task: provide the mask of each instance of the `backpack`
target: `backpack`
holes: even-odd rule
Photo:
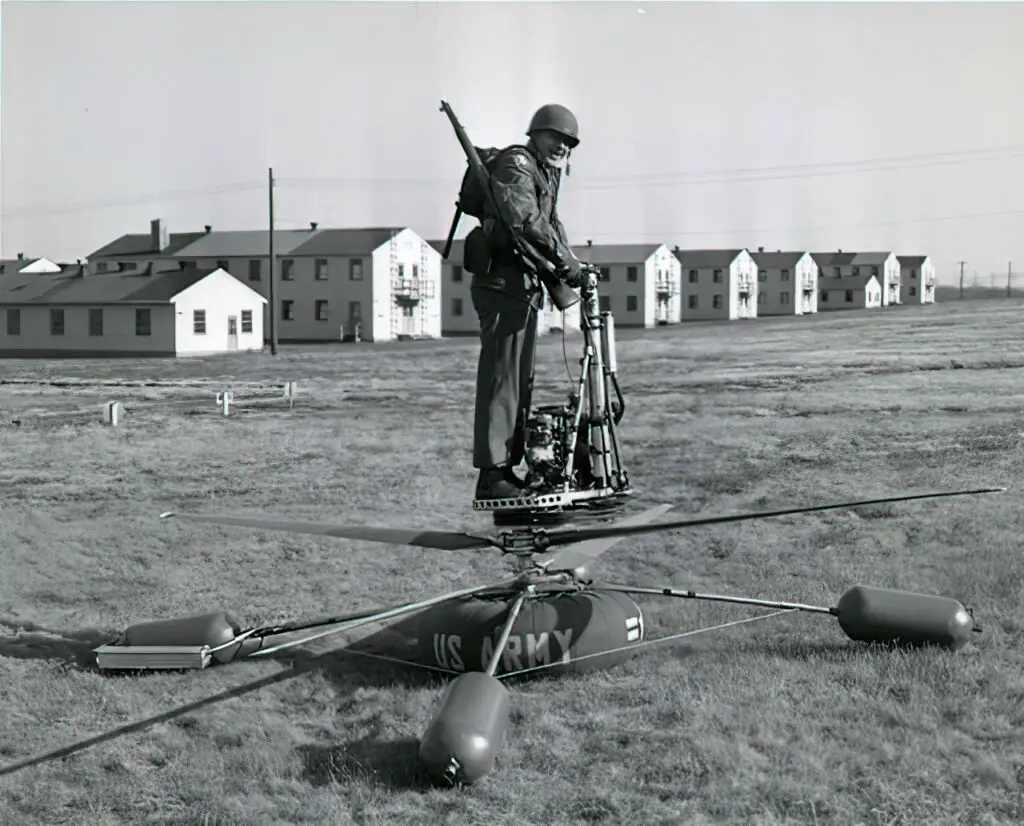
[[[467,160],[467,168],[460,186],[458,198],[458,204],[463,214],[468,215],[482,221],[486,215],[487,205],[486,195],[481,188]],[[525,150],[524,146],[512,145],[501,149],[493,147],[484,148],[474,147],[489,176],[493,171],[494,165],[499,156],[511,150]]]

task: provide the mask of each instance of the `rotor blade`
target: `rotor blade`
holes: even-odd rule
[[[262,656],[299,645],[334,634],[349,631],[363,625],[395,618],[463,597],[485,592],[498,587],[510,586],[516,582],[517,578],[511,578],[501,582],[469,587],[383,611],[299,639],[281,643],[270,648],[261,649],[248,656],[253,657]]]
[[[851,508],[904,501],[1006,491],[1006,487],[997,487],[958,491],[924,493],[842,503],[743,514],[685,519],[653,524],[619,527],[569,529],[548,534],[544,540],[546,546],[559,546],[600,538],[629,536],[682,528],[744,521],[772,517]]]
[[[564,548],[549,558],[539,560],[539,564],[549,571],[572,570],[584,565],[599,557],[626,536],[612,536],[580,541]],[[638,514],[627,517],[612,523],[607,527],[616,528],[647,524],[673,508],[672,504],[661,504]]]
[[[191,521],[287,532],[412,546],[443,550],[479,549],[494,546],[494,541],[486,537],[478,537],[467,533],[357,526],[348,526],[306,521],[293,521],[247,517],[166,513],[161,514],[161,518],[175,517]]]

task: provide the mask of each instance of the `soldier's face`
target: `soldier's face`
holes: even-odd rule
[[[569,156],[570,144],[567,138],[559,133],[548,130],[539,130],[533,134],[534,141],[541,156],[548,164],[556,168],[564,168]]]

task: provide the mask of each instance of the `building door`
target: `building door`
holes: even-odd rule
[[[401,334],[408,336],[414,336],[416,331],[415,324],[415,308],[409,304],[402,307],[402,317]]]
[[[658,295],[656,302],[656,323],[661,325],[668,324],[668,319],[669,301],[667,295]]]
[[[228,351],[237,351],[238,347],[238,339],[237,316],[228,316],[228,334],[227,347]]]
[[[361,301],[349,301],[348,323],[349,335],[354,337],[358,334],[361,339],[362,327]]]

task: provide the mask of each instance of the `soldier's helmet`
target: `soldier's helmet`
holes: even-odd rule
[[[545,129],[554,131],[568,138],[571,148],[573,148],[579,144],[579,131],[578,122],[574,114],[567,108],[559,104],[546,104],[538,109],[533,116],[526,134],[528,135],[537,130]]]

